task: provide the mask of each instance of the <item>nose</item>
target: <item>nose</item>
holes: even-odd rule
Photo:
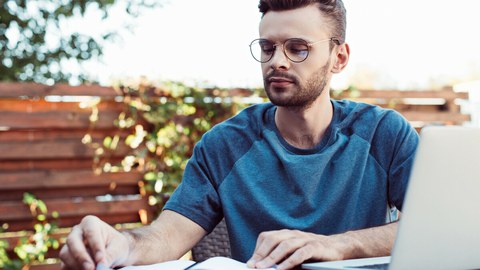
[[[283,45],[280,45],[275,47],[275,51],[272,57],[269,62],[270,66],[270,68],[275,70],[277,69],[281,69],[288,70],[291,64],[288,58],[287,58],[283,49]]]

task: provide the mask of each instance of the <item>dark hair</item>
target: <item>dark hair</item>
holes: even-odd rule
[[[269,10],[275,11],[279,11],[290,10],[304,7],[315,4],[319,7],[319,9],[327,18],[330,21],[332,37],[336,38],[338,43],[342,45],[345,41],[346,29],[346,11],[342,0],[261,0],[258,6],[261,13],[262,13],[262,18]]]

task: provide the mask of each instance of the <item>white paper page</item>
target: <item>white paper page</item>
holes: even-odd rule
[[[224,269],[233,270],[237,270],[251,269],[252,268],[248,268],[246,264],[229,258],[223,257],[214,257],[209,259],[208,259],[203,262],[196,265],[192,268],[190,269],[195,270],[226,270]],[[266,268],[269,270],[275,270],[275,268]]]
[[[155,264],[140,266],[129,266],[121,268],[121,270],[182,270],[195,263],[194,261],[184,260],[177,260],[175,261],[171,261]]]

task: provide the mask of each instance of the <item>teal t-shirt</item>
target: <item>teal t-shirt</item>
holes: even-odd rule
[[[416,147],[419,139],[417,133],[401,115],[394,111],[362,103],[332,100],[334,112],[332,122],[319,145],[309,150],[295,148],[286,142],[280,134],[274,121],[276,106],[270,103],[255,105],[247,108],[234,117],[216,126],[206,133],[197,144],[185,170],[182,182],[167,203],[165,208],[179,213],[192,220],[210,232],[221,219],[225,218],[230,237],[232,257],[244,262],[252,256],[258,235],[265,230],[293,229],[327,235],[385,224],[388,207],[394,207],[401,210]]]

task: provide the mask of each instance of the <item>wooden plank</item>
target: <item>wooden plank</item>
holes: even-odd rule
[[[57,263],[47,264],[36,264],[29,267],[29,270],[61,270],[61,266],[60,262],[55,262]],[[57,256],[56,256],[54,257],[59,257]],[[57,252],[59,252],[58,250]]]
[[[3,160],[0,164],[0,171],[15,171],[19,169],[26,170],[35,170],[58,169],[58,170],[65,169],[92,169],[94,165],[92,157],[85,157],[87,158],[63,159],[35,160]],[[123,158],[119,157],[113,157],[109,158],[105,157],[102,159],[109,162],[112,164],[119,164]]]
[[[94,149],[77,139],[60,139],[62,140],[52,141],[51,140],[32,142],[20,142],[4,143],[0,144],[0,160],[24,160],[47,159],[78,159],[93,158],[94,154]],[[112,156],[116,157],[124,156],[131,151],[131,148],[120,142],[116,150],[105,154],[106,157]],[[121,138],[122,141],[125,138]]]
[[[56,189],[14,189],[0,192],[0,201],[23,201],[23,194],[26,192],[33,194],[39,199],[44,200],[52,199],[71,198],[79,197],[86,198],[94,198],[98,196],[103,196],[108,194],[112,196],[124,195],[139,194],[139,187],[135,185],[106,185],[102,186],[96,186],[95,188],[87,187],[83,187]]]
[[[110,201],[101,201],[94,198],[54,199],[44,201],[48,208],[50,214],[56,210],[60,215],[59,219],[74,218],[81,218],[86,215],[94,215],[101,216],[129,214],[134,213],[138,213],[139,209],[144,209],[149,208],[145,198],[135,196],[130,197],[114,198]],[[32,217],[30,210],[23,202],[0,202],[0,223],[9,223],[13,221],[31,221]]]
[[[0,126],[2,130],[34,129],[86,129],[93,125],[92,124],[89,119],[91,114],[88,112],[69,112],[65,111],[59,112],[52,111],[50,112],[30,113],[14,112],[2,112],[2,116],[0,119]],[[114,112],[106,112],[101,114],[98,120],[94,125],[96,128],[114,128],[114,122],[118,117],[118,113]]]
[[[358,98],[347,98],[348,100],[352,100],[354,101],[367,103],[384,107],[388,107],[392,108],[396,106],[413,106],[417,107],[430,106],[444,106],[447,104],[447,100],[440,98],[390,98],[392,99],[386,98],[364,98],[360,97]]]
[[[98,96],[104,98],[113,98],[119,95],[112,87],[104,87],[96,85],[91,85],[71,86],[64,84],[56,84],[52,86],[33,83],[4,82],[0,82],[0,97],[7,97],[14,98],[23,96],[24,97],[42,97],[50,95],[71,96]]]
[[[135,212],[131,211],[133,212],[124,213],[98,214],[95,215],[101,219],[105,222],[112,225],[114,224],[135,223],[141,223],[141,220],[139,212]],[[28,219],[24,220],[16,220],[8,221],[6,227],[9,228],[4,231],[8,232],[12,232],[26,230],[32,230],[34,224],[33,219]],[[60,227],[63,228],[71,227],[81,222],[82,218],[86,215],[80,216],[61,217],[53,221]],[[149,217],[149,223],[151,220]]]
[[[0,98],[8,98],[27,97],[31,98],[49,96],[49,95],[68,96],[99,96],[99,97],[112,99],[119,96],[123,96],[120,90],[116,90],[111,87],[104,87],[96,85],[89,85],[71,86],[64,84],[57,84],[52,86],[37,84],[36,83],[0,82]],[[251,89],[241,88],[234,88],[229,90],[219,89],[204,89],[213,96],[236,96],[247,97],[251,96],[253,92]],[[170,95],[165,90],[160,87],[151,87],[146,89],[144,93],[146,96],[153,97],[157,96],[160,97]],[[132,92],[131,96],[138,96],[138,92]]]
[[[5,172],[0,172],[1,186],[1,190],[20,189],[44,189],[71,188],[84,187],[88,186],[93,188],[98,186],[119,185],[137,185],[139,181],[143,178],[142,174],[134,171],[130,172],[106,173],[97,175],[91,170],[70,170],[66,171],[58,170],[46,170],[42,171],[27,171]]]
[[[2,116],[0,119],[0,126],[3,130],[7,129],[23,129],[28,128],[32,129],[47,128],[87,128],[92,125],[89,119],[92,113],[92,108],[81,108],[79,102],[49,102],[42,100],[0,100],[0,109],[2,112]],[[98,122],[92,124],[97,128],[114,128],[113,122],[117,119],[119,114],[126,109],[124,103],[112,102],[102,102],[98,104],[98,113],[99,117]]]
[[[451,90],[427,91],[420,91],[408,90],[404,91],[400,90],[357,90],[359,91],[350,92],[346,91],[341,93],[338,98],[347,98],[345,99],[354,98],[377,98],[384,99],[407,98],[429,98],[458,99],[468,99],[468,93],[464,92],[455,92]]]
[[[0,111],[19,112],[26,112],[31,113],[59,111],[78,112],[91,112],[92,108],[83,106],[81,102],[52,102],[40,99],[41,100],[34,100],[28,99],[24,100],[6,99],[0,99]],[[122,102],[108,101],[100,101],[96,106],[100,113],[109,111],[120,112],[126,109],[126,105]]]
[[[418,121],[430,123],[439,122],[462,123],[470,120],[470,116],[465,114],[448,112],[427,112],[399,111],[407,120],[412,121]]]
[[[26,142],[27,143],[16,142],[8,144],[0,144],[0,154],[1,152],[0,160],[21,160],[44,159],[53,158],[57,159],[62,158],[85,158],[89,157],[92,158],[94,154],[94,150],[79,141],[65,140],[54,142],[49,141],[32,143]]]
[[[91,123],[88,119],[89,115],[85,113],[84,115],[67,113],[63,114],[54,112],[50,113],[42,113],[34,115],[27,115],[27,116],[15,113],[7,113],[2,113],[2,117],[0,121],[0,126],[6,126],[12,129],[19,129],[34,128],[38,129],[49,128],[72,128],[87,129]],[[453,113],[449,115],[448,113],[440,112],[438,117],[433,117],[426,113],[409,112],[409,117],[406,118],[413,121],[421,120],[430,121],[446,121],[458,119],[458,121],[469,121],[469,116],[462,115],[458,113]],[[113,123],[117,116],[117,113],[109,115],[103,115],[100,120],[96,125],[97,128],[103,128],[110,129],[114,128]],[[422,119],[423,115],[427,117],[426,119]],[[418,114],[416,116],[412,114]],[[434,120],[428,120],[430,119],[436,119]],[[445,120],[439,120],[441,119],[447,119]]]
[[[91,85],[71,86],[63,84],[58,84],[51,86],[32,83],[22,83],[0,82],[0,98],[7,98],[28,97],[32,98],[39,97],[44,97],[49,95],[70,96],[96,96],[106,98],[112,98],[123,95],[110,87],[104,87],[96,85]],[[372,90],[362,89],[354,93],[361,93],[362,97],[372,97],[372,96],[389,98],[396,97],[427,97],[429,98],[438,96],[449,99],[454,98],[468,99],[468,93],[462,92],[455,92],[451,89],[422,91],[414,90],[392,90],[388,89],[384,90]],[[213,94],[219,95],[218,90],[227,93],[227,96],[237,95],[248,96],[252,94],[251,90],[247,89],[236,88],[236,89],[227,90],[209,89]],[[153,87],[150,95],[162,96],[162,89],[153,89]],[[345,95],[349,95],[345,91]]]
[[[123,138],[127,137],[133,131],[118,129],[95,129],[91,130],[85,129],[50,129],[46,130],[16,130],[0,131],[0,143],[23,142],[38,142],[47,141],[68,140],[72,140],[81,141],[84,136],[88,133],[92,138],[92,140],[102,141],[106,136],[112,136],[117,135]]]
[[[359,99],[358,101],[367,103],[379,106],[384,108],[397,110],[398,111],[402,110],[403,111],[426,111],[435,112],[445,110],[444,108],[445,104],[425,104],[419,105],[415,104],[395,103],[389,103],[383,99],[380,103],[378,100],[373,101],[369,100],[363,100]]]
[[[396,104],[393,106],[385,106],[386,108],[390,108],[394,109],[398,111],[415,111],[415,112],[419,111],[428,112],[436,112],[444,110],[443,107],[443,105],[420,105],[402,104]]]

